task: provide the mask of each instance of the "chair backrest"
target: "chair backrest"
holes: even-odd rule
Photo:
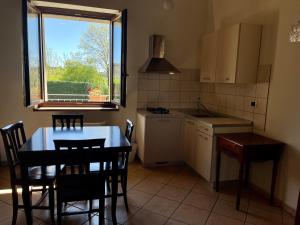
[[[22,121],[16,122],[18,123],[8,125],[0,129],[2,134],[3,142],[6,154],[8,164],[10,172],[11,179],[12,183],[16,178],[16,168],[19,164],[18,153],[18,151],[21,147],[26,141],[26,137],[24,129],[24,126]]]
[[[104,148],[105,139],[90,139],[88,140],[54,140],[55,148],[57,153],[56,174],[57,191],[61,201],[76,201],[88,199],[98,194],[100,190],[96,188],[104,188],[105,184],[104,176],[111,171],[104,167],[104,162],[112,162],[112,169],[117,170],[118,154],[116,151],[105,151]],[[62,164],[66,164],[76,166],[80,165],[85,169],[79,170],[75,173],[68,171],[60,170]],[[87,167],[92,161],[100,164],[99,170],[95,173],[90,172]],[[66,195],[68,197],[62,197],[64,191],[73,192]],[[74,153],[71,158],[67,153],[74,150]],[[81,190],[79,192],[75,190]]]
[[[58,124],[59,124],[61,128],[63,128],[65,127],[69,129],[72,126],[74,129],[76,125],[76,122],[80,124],[80,127],[83,127],[83,115],[81,114],[61,114],[59,115],[52,115],[52,122],[53,128],[56,128]]]
[[[125,136],[130,143],[131,143],[132,139],[132,135],[134,127],[133,122],[128,119],[127,118],[126,123]],[[123,152],[119,154],[121,155],[120,156],[122,161],[123,168],[125,168],[126,169],[128,165],[129,156],[129,152]]]
[[[125,135],[129,142],[131,143],[133,130],[134,128],[134,124],[133,126],[132,120],[131,122],[128,118],[126,121],[126,126]]]

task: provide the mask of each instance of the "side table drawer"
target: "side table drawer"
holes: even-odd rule
[[[239,146],[236,144],[231,142],[224,139],[218,138],[218,146],[222,148],[235,154],[238,154],[240,150]]]

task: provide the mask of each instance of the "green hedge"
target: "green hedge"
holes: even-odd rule
[[[88,90],[90,89],[90,84],[86,82],[71,82],[65,81],[67,82],[55,81],[48,81],[47,83],[48,95],[48,99],[51,100],[72,100],[77,99],[80,101],[89,99],[88,94],[89,94]],[[64,94],[76,94],[73,96],[67,96]],[[86,96],[81,96],[81,95],[85,95]],[[56,94],[54,95],[51,94]]]

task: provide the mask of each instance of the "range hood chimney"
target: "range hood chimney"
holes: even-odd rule
[[[171,74],[180,73],[180,71],[164,58],[165,52],[165,37],[161,35],[151,35],[149,39],[150,48],[149,51],[149,57],[143,66],[139,71],[139,72],[144,73],[152,73]]]

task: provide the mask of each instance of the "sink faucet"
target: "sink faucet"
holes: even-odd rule
[[[200,97],[198,97],[197,106],[198,111],[202,111],[200,110],[204,111],[209,114],[212,114],[208,109],[201,101]]]

